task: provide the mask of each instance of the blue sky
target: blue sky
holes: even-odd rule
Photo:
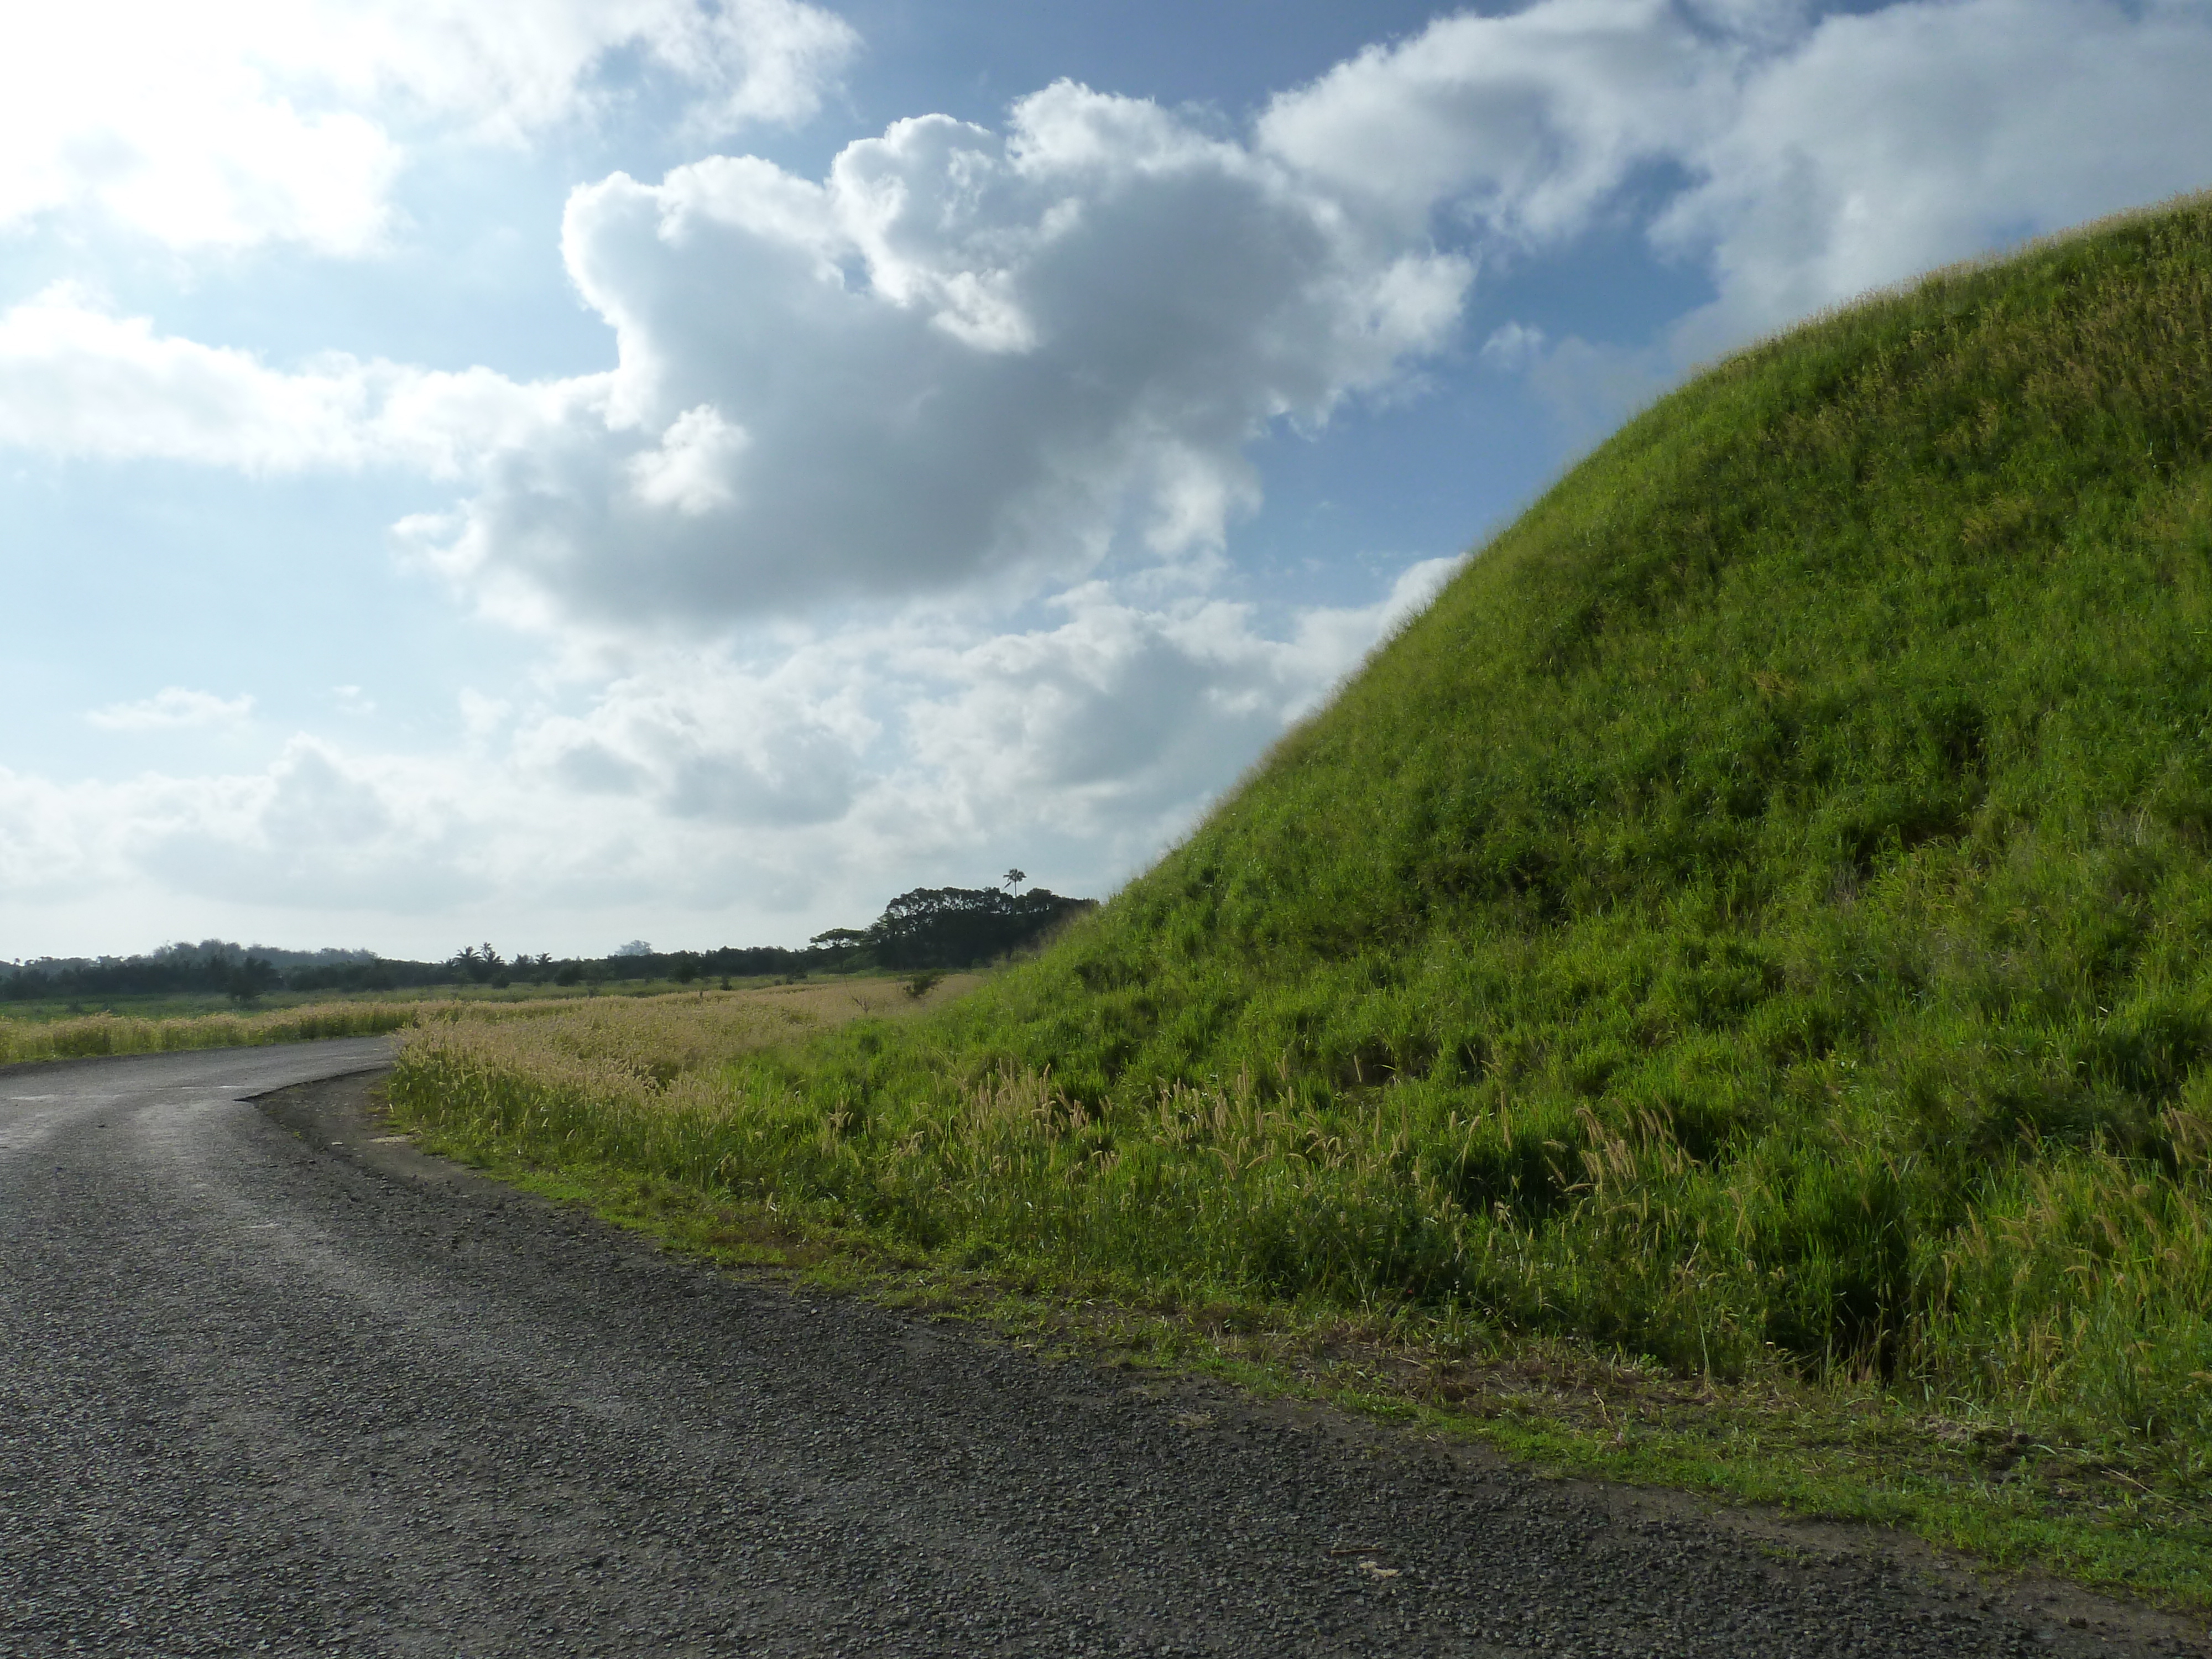
[[[1628,411],[1732,346],[1925,268],[2212,183],[2212,9],[2198,0],[1963,0],[1829,8],[1789,0],[1553,0],[1492,10],[1295,0],[1036,5],[1011,0],[530,0],[494,11],[450,0],[219,0],[13,22],[0,66],[0,553],[11,626],[0,678],[0,957],[130,951],[204,934],[442,956],[469,939],[534,952],[799,940],[916,884],[981,884],[1012,864],[1060,890],[1103,894],[1153,858],[1476,544]]]

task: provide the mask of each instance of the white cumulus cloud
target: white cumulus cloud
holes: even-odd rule
[[[246,694],[227,699],[205,692],[172,685],[141,701],[112,704],[88,713],[84,718],[94,726],[111,731],[142,731],[208,726],[241,721],[250,714],[255,700]]]
[[[1273,430],[1321,427],[1352,397],[1395,392],[1453,340],[1485,264],[1554,255],[1602,217],[1638,213],[1657,250],[1708,269],[1717,294],[1662,349],[1606,348],[1518,323],[1492,324],[1486,360],[1528,372],[1580,429],[1709,351],[1926,264],[2212,178],[2212,13],[2178,0],[1923,0],[1816,21],[1794,5],[1680,5],[1671,0],[1543,0],[1513,15],[1453,16],[1275,99],[1245,138],[1220,137],[1152,103],[1059,83],[1014,104],[1002,131],[924,116],[847,146],[818,180],[745,156],[710,156],[649,184],[619,173],[574,192],[562,232],[569,274],[613,332],[615,365],[603,373],[524,386],[485,368],[447,374],[339,356],[285,367],[161,333],[55,289],[0,317],[0,441],[62,454],[169,456],[267,471],[386,464],[456,480],[460,493],[401,526],[405,543],[507,617],[540,624],[712,633],[761,615],[1013,583],[1034,593],[1097,572],[1116,554],[1202,572],[1260,496],[1252,447]],[[532,70],[517,86],[563,86],[594,34],[569,32],[560,71]],[[537,112],[558,98],[515,91],[496,107]]]
[[[635,493],[647,506],[669,507],[691,517],[731,504],[734,498],[729,474],[750,442],[747,433],[722,419],[711,405],[702,404],[678,416],[664,432],[659,448],[632,456],[628,464]]]
[[[1248,148],[1205,136],[1157,106],[1061,83],[1016,104],[1004,134],[933,116],[848,146],[818,183],[749,158],[716,158],[678,169],[656,185],[617,175],[574,195],[563,235],[572,276],[616,332],[619,356],[604,403],[574,400],[564,423],[495,457],[459,513],[415,526],[424,551],[463,580],[529,592],[570,617],[634,625],[711,625],[842,598],[915,595],[1017,571],[1043,578],[1080,575],[1120,544],[1154,560],[1204,559],[1258,495],[1247,448],[1276,422],[1317,426],[1349,395],[1382,386],[1450,336],[1470,270],[1466,260],[1418,243],[1377,241],[1286,167]]]
[[[1723,346],[1869,289],[2027,237],[2212,184],[2212,9],[2195,0],[1917,0],[1865,15],[1830,16],[1747,75],[1725,124],[1678,152],[1698,181],[1669,204],[1654,227],[1662,247],[1708,262],[1720,293],[1685,332],[1690,353]]]
[[[473,475],[489,454],[530,442],[537,431],[564,421],[572,404],[603,405],[606,377],[585,376],[540,386],[520,385],[485,368],[441,373],[331,352],[301,368],[273,368],[251,353],[161,334],[149,318],[117,316],[77,287],[58,283],[0,313],[0,444],[63,459],[175,459],[261,474],[392,465],[446,479]]]
[[[746,156],[711,156],[648,184],[619,173],[574,192],[562,233],[569,273],[614,334],[611,369],[539,386],[339,357],[281,367],[109,314],[76,291],[54,289],[0,316],[0,441],[59,454],[166,456],[268,471],[386,464],[457,480],[463,493],[402,526],[411,547],[513,619],[626,630],[708,631],[851,598],[879,601],[1010,580],[1036,591],[1097,571],[1114,553],[1201,570],[1260,495],[1250,448],[1272,429],[1320,427],[1352,396],[1390,391],[1453,339],[1482,265],[1565,248],[1601,214],[1640,211],[1656,247],[1711,270],[1717,297],[1678,328],[1676,362],[1930,263],[2212,177],[2212,13],[2174,0],[1922,0],[1814,22],[1790,6],[1685,8],[1668,0],[1544,0],[1506,17],[1453,16],[1277,98],[1244,141],[1206,132],[1156,105],[1061,82],[1015,103],[1002,132],[927,116],[847,146],[819,180]],[[1668,369],[1510,323],[1491,332],[1487,360],[1532,372],[1561,406],[1648,392]],[[541,112],[599,35],[563,11],[568,44],[493,103]],[[679,43],[703,14],[661,9],[635,26]],[[706,34],[669,61],[715,62]]]
[[[461,737],[443,752],[386,754],[295,735],[262,769],[219,775],[62,783],[0,769],[0,898],[86,915],[111,902],[190,932],[191,904],[295,915],[354,937],[362,915],[478,915],[507,938],[527,917],[544,943],[581,949],[593,914],[654,908],[689,941],[797,939],[821,926],[867,921],[894,891],[960,877],[980,882],[1016,862],[1066,889],[1101,894],[1194,820],[1222,780],[1323,696],[1392,626],[1423,605],[1458,562],[1435,559],[1412,567],[1370,605],[1305,609],[1264,627],[1249,606],[1194,597],[1148,605],[1091,582],[1059,595],[1028,625],[995,628],[975,614],[913,612],[872,626],[790,638],[747,656],[725,647],[657,650],[590,694],[581,713],[465,694]],[[169,691],[147,704],[180,717],[229,705],[204,694]]]
[[[526,0],[492,8],[460,0],[207,0],[193,6],[111,0],[104,3],[13,8],[0,60],[0,228],[58,215],[117,227],[186,252],[287,240],[342,256],[376,247],[392,222],[392,187],[419,143],[442,135],[511,143],[559,121],[588,116],[610,96],[606,73],[618,58],[633,58],[684,90],[694,132],[713,137],[752,121],[790,122],[810,116],[858,43],[853,29],[830,12],[794,0]]]
[[[1685,349],[1709,351],[1941,263],[2212,182],[2212,11],[2195,0],[1922,0],[1821,16],[1790,0],[1541,0],[1511,15],[1447,17],[1401,43],[1371,49],[1273,103],[1258,125],[1261,143],[1358,205],[1409,228],[1477,227],[1492,253],[1522,257],[1555,250],[1608,213],[1641,212],[1658,249],[1709,268],[1719,295],[1687,329]]]
[[[1466,15],[1443,19],[1405,43],[1370,48],[1303,88],[1277,97],[1258,125],[1261,145],[1366,209],[1386,214],[1409,234],[1425,229],[1440,205],[1514,246],[1541,246],[1580,231],[1635,167],[1678,155],[1727,122],[1749,45],[1737,33],[1698,27],[1692,15],[1669,0],[1544,0],[1506,16]]]

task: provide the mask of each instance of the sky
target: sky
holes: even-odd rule
[[[469,941],[559,955],[802,941],[916,886],[986,886],[1012,866],[1059,892],[1103,896],[1156,859],[1492,534],[1626,415],[1732,348],[1913,274],[2212,183],[2212,0],[1549,0],[1479,12],[1395,0],[206,0],[192,8],[117,1],[9,16],[0,91],[0,959],[135,951],[204,936],[436,959]]]

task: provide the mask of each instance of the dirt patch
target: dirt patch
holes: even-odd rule
[[[454,1163],[419,1152],[407,1136],[395,1133],[386,1121],[381,1087],[391,1066],[384,1065],[369,1070],[284,1087],[254,1097],[254,1105],[309,1146],[331,1152],[385,1176],[440,1184],[496,1185],[486,1177]]]

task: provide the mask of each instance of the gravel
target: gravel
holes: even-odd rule
[[[1045,1363],[970,1328],[702,1271],[599,1225],[381,1139],[362,1109],[380,1040],[21,1067],[0,1073],[0,1655],[2069,1655],[2201,1651],[2194,1626],[2051,1585],[1988,1586],[1879,1534],[1858,1540],[1614,1487],[1564,1482],[1327,1412],[1080,1362]]]

